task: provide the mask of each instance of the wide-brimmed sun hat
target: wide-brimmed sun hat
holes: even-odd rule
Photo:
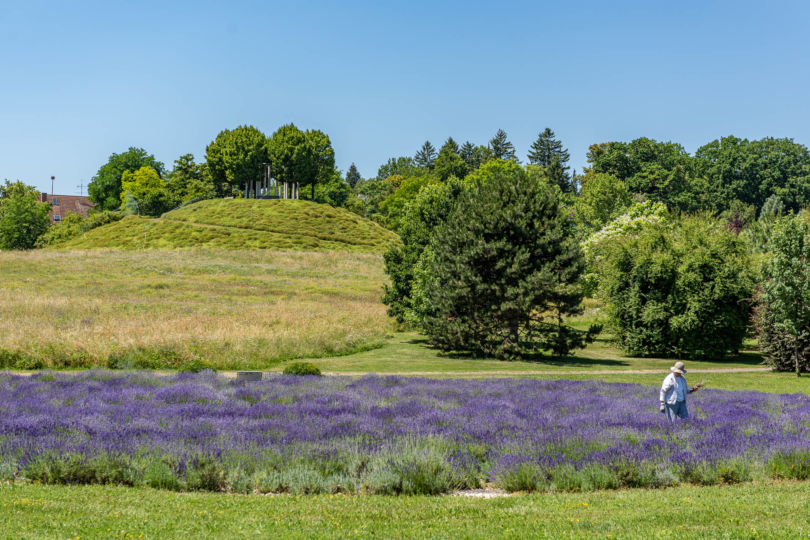
[[[684,368],[684,363],[680,361],[677,361],[674,366],[670,368],[670,372],[684,374],[688,371]]]

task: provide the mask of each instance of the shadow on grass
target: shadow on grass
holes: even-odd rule
[[[756,351],[748,350],[720,359],[713,358],[700,360],[696,359],[667,357],[637,356],[623,353],[617,348],[615,358],[595,358],[570,355],[559,357],[540,352],[522,355],[517,361],[557,367],[627,367],[632,365],[635,359],[644,358],[669,362],[683,360],[699,364],[703,361],[718,363],[741,364],[753,367],[765,365],[763,354]],[[426,336],[419,335],[403,341],[402,343],[422,347],[429,350],[439,358],[443,358],[463,360],[498,360],[497,358],[468,351],[444,351],[432,346]],[[595,339],[594,343],[611,346],[616,346],[613,335],[601,334]]]
[[[630,363],[622,360],[599,358],[588,358],[570,355],[558,357],[538,352],[524,355],[514,361],[533,363],[540,365],[579,367],[585,368],[598,366],[615,367],[628,367]],[[407,341],[406,343],[423,347],[434,352],[437,357],[461,360],[483,360],[498,361],[499,359],[469,351],[444,351],[431,346],[427,338],[414,338]],[[505,363],[512,362],[509,360],[499,360]]]
[[[753,366],[765,366],[766,364],[764,356],[760,353],[755,351],[743,351],[734,356],[730,356],[725,359],[718,360],[718,362],[723,362],[738,363]]]

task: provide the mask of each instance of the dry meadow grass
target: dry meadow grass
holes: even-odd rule
[[[42,368],[99,367],[142,368],[204,366],[220,369],[263,368],[291,358],[346,354],[380,345],[392,327],[380,299],[385,278],[380,255],[342,252],[301,252],[198,250],[129,251],[116,250],[1,252],[0,262],[0,368]]]

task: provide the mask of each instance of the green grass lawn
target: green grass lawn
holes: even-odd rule
[[[684,486],[655,490],[638,489],[607,492],[533,494],[487,499],[448,496],[434,497],[330,496],[271,496],[165,492],[151,489],[104,486],[48,486],[34,485],[0,486],[0,537],[20,539],[39,538],[161,538],[334,538],[357,537],[398,538],[763,538],[807,538],[810,533],[810,482],[773,482],[715,487]]]
[[[658,358],[636,358],[624,356],[607,338],[601,338],[576,354],[561,359],[546,355],[529,361],[502,361],[490,358],[478,358],[463,354],[444,353],[429,346],[425,337],[415,332],[405,332],[397,334],[382,347],[352,355],[333,358],[321,358],[315,362],[322,370],[337,373],[356,372],[449,374],[507,372],[522,374],[526,372],[555,371],[576,371],[589,370],[596,371],[651,370],[666,371],[673,363],[674,359]],[[756,368],[762,367],[762,357],[754,351],[748,351],[738,357],[724,360],[689,361],[686,368],[699,369]]]

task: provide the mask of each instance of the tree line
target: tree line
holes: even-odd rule
[[[315,185],[344,183],[335,167],[334,152],[329,137],[320,130],[301,130],[291,123],[281,127],[269,137],[253,126],[240,126],[232,130],[223,130],[206,147],[204,163],[196,163],[193,154],[185,154],[177,159],[172,170],[167,172],[165,166],[142,148],[132,147],[120,154],[112,154],[88,184],[88,195],[101,211],[123,210],[149,216],[157,216],[183,203],[195,200],[233,196],[245,196],[247,187],[264,180],[267,163],[271,165],[274,178],[281,182],[295,183],[304,188],[310,188],[311,199],[315,199]],[[323,202],[341,203],[340,197],[334,197]]]

